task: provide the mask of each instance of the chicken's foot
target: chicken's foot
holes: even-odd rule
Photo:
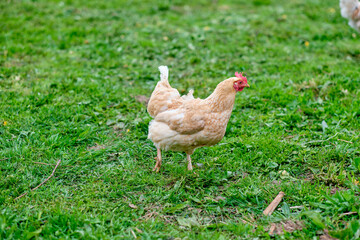
[[[192,164],[191,161],[191,155],[189,154],[187,154],[187,158],[188,164],[187,169],[189,170],[193,170]]]
[[[157,148],[157,152],[156,163],[155,168],[154,166],[153,171],[159,172],[161,166],[162,160],[161,156],[161,152],[160,148]]]

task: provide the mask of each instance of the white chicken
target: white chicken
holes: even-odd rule
[[[340,0],[340,3],[341,15],[345,18],[349,20],[348,24],[353,28],[359,32],[360,32],[360,2],[357,0]]]
[[[152,140],[157,149],[157,161],[153,171],[159,171],[162,162],[161,153],[161,149],[165,150],[182,151],[187,154],[188,170],[192,170],[191,155],[195,149],[204,146],[210,146],[216,144],[223,138],[229,118],[230,118],[235,100],[236,92],[242,91],[245,87],[249,87],[247,80],[241,73],[235,73],[235,77],[227,79],[218,84],[213,93],[206,99],[193,98],[193,90],[186,95],[181,97],[178,91],[170,86],[168,79],[168,68],[165,66],[159,66],[161,80],[157,84],[150,98],[147,109],[149,113],[155,119],[149,123],[149,129],[148,138]]]

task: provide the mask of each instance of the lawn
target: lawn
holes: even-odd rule
[[[330,239],[329,235],[342,239],[355,239],[360,237],[360,186],[359,182],[360,160],[360,35],[350,28],[341,16],[337,0],[212,0],[188,1],[62,0],[1,0],[0,8],[0,239],[250,239],[254,238],[297,239]],[[148,124],[151,119],[146,110],[146,102],[159,78],[158,65],[169,65],[170,83],[183,94],[193,88],[195,97],[203,98],[209,95],[220,81],[233,76],[235,71],[245,71],[251,87],[238,94],[224,139],[217,145],[196,150],[193,156],[194,172],[186,171],[185,153],[169,152],[163,154],[163,166],[159,173],[151,172],[155,164],[156,148],[147,138]],[[264,216],[263,211],[281,190],[286,194],[272,216]],[[52,178],[36,190],[30,191],[50,176],[59,160],[61,161]],[[28,195],[15,199],[23,193]]]

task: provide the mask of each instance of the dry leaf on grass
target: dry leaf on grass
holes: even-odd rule
[[[129,207],[133,209],[137,209],[138,207],[135,205],[131,203],[130,202]]]
[[[288,220],[283,222],[277,223],[273,223],[270,228],[269,233],[270,235],[277,234],[277,235],[285,233],[284,232],[284,231],[288,232],[292,232],[298,230],[302,230],[304,226],[303,222],[299,221],[296,221]]]

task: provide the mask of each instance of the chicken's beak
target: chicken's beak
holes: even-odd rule
[[[249,87],[251,86],[247,83],[243,86],[245,87]]]

